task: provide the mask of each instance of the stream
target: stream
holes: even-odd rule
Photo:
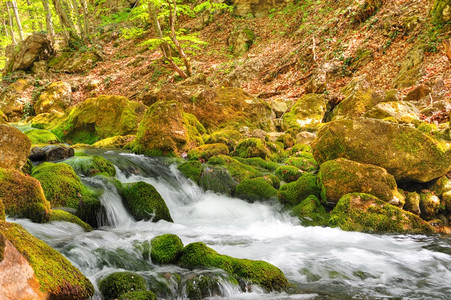
[[[182,176],[174,166],[159,159],[113,151],[95,152],[110,160],[117,168],[117,179],[124,183],[142,181],[152,184],[164,198],[175,223],[166,222],[134,221],[125,209],[115,188],[95,178],[82,178],[84,183],[106,189],[101,200],[107,217],[102,222],[102,228],[87,233],[75,224],[63,222],[38,224],[22,219],[10,220],[21,224],[29,231],[62,253],[95,284],[103,277],[113,272],[127,270],[137,272],[146,278],[151,286],[165,286],[169,299],[186,299],[183,283],[186,278],[204,272],[209,272],[219,278],[221,295],[209,299],[446,299],[451,299],[451,238],[442,236],[408,235],[381,235],[347,232],[335,228],[305,227],[283,210],[279,203],[249,203],[239,199],[204,191]],[[218,252],[235,257],[267,261],[280,268],[294,287],[287,293],[268,293],[253,287],[252,292],[242,293],[238,287],[227,284],[226,275],[219,271],[185,270],[173,265],[159,266],[144,258],[137,245],[165,233],[177,234],[186,246],[190,242],[203,242]],[[178,273],[182,280],[175,280],[171,273]],[[94,299],[101,299],[100,293],[96,292]]]

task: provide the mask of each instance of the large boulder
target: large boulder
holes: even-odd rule
[[[0,168],[0,197],[5,207],[5,213],[11,217],[27,218],[35,222],[47,222],[50,214],[50,204],[46,199],[42,188],[39,181],[16,170],[6,169]]]
[[[75,153],[73,148],[67,146],[62,144],[58,145],[47,145],[42,147],[38,146],[33,147],[30,154],[29,159],[32,161],[57,161],[65,159],[74,156]]]
[[[91,282],[61,254],[42,241],[27,232],[23,227],[18,224],[4,222],[0,222],[0,240],[2,235],[6,241],[5,257],[3,261],[0,261],[0,299],[88,299],[94,295],[94,288]],[[5,290],[4,283],[13,288],[12,290]]]
[[[13,127],[9,126],[5,124],[0,124],[0,168],[6,168],[21,169],[26,163],[30,152],[31,142],[27,136],[17,129]]]
[[[342,158],[325,162],[321,165],[318,178],[321,191],[322,202],[328,202],[337,203],[342,196],[351,193],[365,193],[373,195],[389,203],[402,206],[404,203],[404,196],[398,192],[396,181],[393,176],[389,174],[386,170],[380,167],[372,165],[359,163]]]
[[[6,73],[14,72],[20,70],[24,70],[26,71],[31,69],[34,62],[50,59],[54,54],[54,50],[50,41],[45,34],[33,34],[21,42],[17,45],[15,50],[8,59],[5,69]]]
[[[251,16],[256,17],[266,17],[270,10],[276,7],[281,5],[285,5],[288,1],[282,0],[233,0],[232,2],[235,8],[234,13],[235,14],[241,17],[247,17]]]
[[[418,216],[387,203],[374,196],[366,194],[353,193],[345,195],[341,198],[331,213],[329,224],[332,226],[337,226],[344,230],[351,231],[375,232],[394,233],[432,233],[435,231],[432,226]]]
[[[341,157],[358,162],[370,164],[382,167],[394,176],[396,180],[407,182],[409,181],[426,182],[444,175],[451,170],[451,151],[447,145],[437,141],[417,129],[376,119],[367,119],[361,118],[352,120],[348,119],[329,122],[320,129],[317,138],[312,145],[315,159],[319,164]]]
[[[139,153],[144,153],[155,156],[178,154],[189,149],[204,143],[201,134],[205,133],[205,129],[193,115],[184,112],[181,103],[174,101],[158,101],[147,110],[140,124],[136,138],[131,145],[133,151]]]
[[[114,136],[123,135],[127,135],[136,133],[137,127],[143,116],[147,106],[137,102],[131,101],[124,97],[103,95],[96,98],[89,98],[75,106],[66,117],[52,130],[56,135],[65,140],[77,143],[84,143],[91,144],[101,139]]]
[[[392,118],[401,123],[410,123],[415,120],[419,120],[420,112],[413,104],[409,102],[400,101],[398,102],[386,102],[380,103],[367,112],[366,112],[364,116],[370,118],[375,118],[379,119]]]
[[[19,79],[2,90],[0,94],[0,108],[3,112],[10,122],[18,121],[25,115],[30,113],[32,98],[31,100],[32,89],[34,88],[30,81],[26,79]]]
[[[82,73],[87,71],[91,69],[95,66],[97,62],[102,60],[103,55],[99,52],[95,51],[94,52],[90,51],[78,51],[76,52],[63,52],[56,57],[49,61],[48,66],[55,70],[60,72],[71,73]]]
[[[53,110],[64,112],[64,110],[70,106],[72,101],[72,90],[70,85],[66,82],[54,82],[47,87],[44,91],[42,91],[34,105],[34,109],[37,114],[45,113],[55,111]]]
[[[317,129],[318,126],[322,121],[327,110],[327,104],[328,102],[324,94],[307,94],[297,101],[295,105],[291,109],[291,110],[282,117],[282,126],[284,130],[290,130],[296,132],[296,133],[303,130],[312,130]]]
[[[181,103],[184,111],[195,115],[200,122],[208,129],[212,129],[229,126],[237,128],[244,125],[254,128],[257,127],[265,130],[274,131],[273,119],[275,115],[266,101],[259,99],[253,97],[240,88],[225,87],[217,88],[213,88],[203,85],[192,85],[188,86],[172,85],[166,85],[157,94],[158,100],[169,101],[176,101]]]

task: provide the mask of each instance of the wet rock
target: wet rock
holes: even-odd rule
[[[362,119],[334,121],[328,123],[319,130],[317,138],[312,145],[315,159],[319,164],[341,157],[362,163],[372,164],[384,168],[398,180],[407,181],[426,182],[444,175],[451,170],[451,150],[444,144],[416,129],[375,119]]]
[[[17,129],[8,125],[4,124],[0,124],[0,168],[9,168],[16,169],[20,170],[26,163],[30,152],[31,142],[29,138],[24,134]]]
[[[73,148],[65,145],[48,145],[43,147],[39,146],[32,147],[29,157],[30,161],[51,161],[49,162],[59,161],[74,156],[75,153]]]
[[[437,196],[430,192],[424,192],[420,194],[420,203],[421,217],[426,220],[431,220],[435,218],[439,210],[440,204],[440,200]]]
[[[416,215],[420,215],[421,212],[420,207],[420,196],[418,193],[414,192],[409,192],[411,193],[407,193],[404,207],[403,208],[403,209],[412,213]]]

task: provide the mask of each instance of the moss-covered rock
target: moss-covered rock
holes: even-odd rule
[[[259,157],[263,159],[272,159],[273,155],[266,142],[258,138],[250,138],[240,141],[231,155],[243,158]]]
[[[204,168],[201,162],[197,161],[189,161],[178,165],[177,169],[186,177],[192,180],[199,185],[201,177]]]
[[[59,143],[60,141],[58,137],[56,135],[49,131],[41,129],[35,129],[33,128],[28,130],[24,131],[24,134],[30,139],[32,144],[50,144]]]
[[[31,100],[31,96],[26,95],[31,95],[33,87],[31,80],[25,79],[19,79],[4,89],[0,91],[0,109],[8,119],[9,122],[13,122],[20,121],[25,114],[26,107],[30,107]]]
[[[229,48],[232,54],[239,56],[245,54],[252,45],[255,38],[255,34],[251,27],[247,26],[238,26],[233,29],[228,39]]]
[[[204,273],[197,275],[193,275],[188,278],[184,284],[183,287],[189,300],[198,300],[205,299],[209,297],[220,296],[225,296],[222,290],[220,282],[222,278],[213,274]],[[232,277],[230,281],[238,285],[238,283]]]
[[[429,224],[417,216],[385,202],[371,195],[354,193],[343,196],[339,201],[331,213],[329,224],[332,226],[337,226],[344,230],[351,231],[373,232],[394,233],[431,233],[435,231]]]
[[[293,166],[303,171],[310,172],[314,172],[318,170],[318,165],[314,158],[312,154],[307,152],[297,152],[295,157],[291,157],[287,158],[284,162],[286,165]]]
[[[365,89],[361,90],[356,90],[351,93],[342,101],[335,107],[331,116],[331,119],[336,120],[347,118],[357,118],[363,116],[367,111],[371,109],[378,104],[384,101],[384,97],[376,93],[370,89]]]
[[[50,205],[45,196],[39,181],[31,177],[23,175],[21,172],[9,169],[8,170],[0,168],[0,197],[5,207],[6,214],[12,217],[24,218],[28,218],[34,222],[47,222],[50,214]]]
[[[180,153],[196,146],[203,144],[202,135],[205,131],[204,127],[197,120],[193,115],[185,113],[180,103],[173,101],[164,102],[160,101],[151,106],[146,112],[144,118],[140,124],[136,138],[131,144],[132,151],[139,153],[143,153],[154,156],[169,156]]]
[[[66,82],[53,82],[47,87],[42,91],[33,107],[36,113],[36,114],[47,113],[55,111],[65,112],[63,111],[70,106],[72,101],[72,90],[70,85]]]
[[[68,212],[61,210],[51,210],[50,216],[49,218],[49,222],[56,221],[63,221],[73,223],[78,225],[84,229],[86,231],[92,231],[92,227],[88,224],[82,221],[81,219],[74,215]]]
[[[421,213],[421,217],[426,220],[431,220],[435,218],[439,210],[439,209],[441,202],[440,200],[434,193],[430,192],[424,192],[420,194],[420,204],[419,202]]]
[[[318,198],[314,195],[310,195],[299,204],[292,209],[291,215],[298,217],[303,225],[312,226],[318,226],[327,225],[328,223],[329,216],[325,209],[321,204]]]
[[[39,114],[32,118],[30,122],[33,128],[50,130],[56,128],[61,122],[65,121],[65,114],[63,113],[57,112],[53,112],[51,113],[45,113]]]
[[[5,211],[5,207],[1,199],[0,200],[0,221],[5,221],[6,216]]]
[[[136,137],[135,135],[128,135],[124,136],[117,136],[104,139],[101,140],[93,144],[92,147],[97,148],[103,148],[120,149],[124,147],[128,144],[132,142]]]
[[[130,101],[127,98],[119,96],[109,96],[103,95],[96,98],[89,98],[73,107],[62,122],[52,129],[56,135],[65,140],[75,143],[82,143],[91,144],[101,139],[114,136],[135,134],[139,123],[143,117],[146,107],[138,102]]]
[[[98,287],[105,299],[114,299],[118,298],[122,295],[129,292],[140,291],[146,291],[147,287],[146,282],[144,278],[138,274],[130,272],[117,272],[109,275],[103,279],[98,283]]]
[[[228,156],[223,155],[219,155],[211,158],[207,163],[211,165],[224,167],[228,171],[235,181],[239,183],[243,180],[257,177],[261,177],[263,174],[251,166],[244,164],[233,158]]]
[[[277,198],[277,190],[272,186],[272,181],[267,179],[263,177],[257,177],[259,178],[247,179],[242,181],[237,185],[235,193],[237,197],[251,201],[275,199]]]
[[[351,193],[364,193],[373,195],[386,202],[402,207],[405,202],[405,197],[398,192],[396,181],[393,176],[388,173],[385,169],[377,166],[355,162],[340,157],[339,159],[327,161],[321,165],[319,173],[319,183],[321,190],[321,198],[324,203],[328,202],[337,203],[342,196]]]
[[[156,294],[151,291],[132,291],[122,294],[119,298],[119,300],[157,300],[157,298]]]
[[[237,279],[247,281],[253,284],[257,284],[269,291],[275,290],[280,291],[285,289],[290,285],[281,270],[274,266],[264,261],[255,261],[244,259],[238,259],[228,256],[219,254],[215,251],[204,244],[199,242],[187,245],[183,250],[178,262],[181,267],[192,269],[203,267],[204,268],[217,268],[222,269]]]
[[[205,143],[209,144],[218,143],[222,143],[226,145],[229,149],[229,151],[232,151],[238,143],[238,141],[242,139],[242,135],[238,130],[230,129],[223,129],[214,132],[210,135],[205,137]]]
[[[416,129],[375,119],[350,119],[330,122],[323,126],[318,133],[318,137],[312,145],[315,159],[320,164],[326,161],[341,157],[355,161],[379,166],[385,169],[394,176],[396,180],[426,182],[444,175],[451,170],[451,150],[445,145]]]
[[[278,137],[277,136],[276,142],[279,142],[283,144],[284,145],[284,149],[291,148],[296,144],[296,140],[293,138],[291,134],[287,133],[285,133]]]
[[[136,220],[151,220],[156,223],[160,220],[165,220],[172,223],[173,221],[168,208],[164,200],[155,188],[150,184],[143,182],[138,182],[124,187],[122,192],[124,197],[125,204],[129,209],[131,213]]]
[[[79,51],[75,52],[63,52],[49,61],[48,66],[57,71],[68,73],[83,73],[89,70],[95,66],[97,62],[101,60],[101,56],[95,52],[87,51],[85,52]]]
[[[294,132],[296,133],[303,130],[316,130],[323,119],[327,109],[327,100],[324,94],[307,94],[297,101],[295,105],[291,109],[291,110],[282,117],[282,128],[287,131]]]
[[[237,180],[234,179],[226,167],[219,165],[206,165],[203,171],[199,181],[199,186],[208,191],[212,191],[216,193],[232,196],[235,192],[236,187],[238,184]]]
[[[100,156],[94,155],[96,156],[75,156],[64,161],[64,162],[72,167],[77,174],[81,174],[85,176],[92,176],[99,173],[105,173],[109,175],[114,177],[116,174],[116,170],[113,164],[104,158]]]
[[[207,161],[213,156],[224,154],[222,155],[228,155],[229,151],[228,147],[224,144],[220,143],[216,143],[214,144],[207,144],[197,147],[193,149],[188,152],[188,159],[193,160],[202,160]]]
[[[33,170],[32,176],[40,182],[46,197],[53,208],[64,207],[72,208],[77,210],[77,216],[84,221],[93,226],[97,226],[97,214],[100,208],[100,202],[96,193],[92,191],[82,184],[79,178],[70,165],[63,163],[55,163],[45,162],[35,167]]]
[[[303,155],[306,153],[312,153],[312,147],[309,145],[301,143],[296,143],[289,151],[290,155],[294,156]]]
[[[406,196],[405,204],[403,208],[403,209],[412,213],[416,215],[420,215],[421,212],[420,207],[420,195],[416,192],[408,192]]]
[[[403,101],[399,101],[395,102],[386,102],[380,103],[375,106],[364,114],[365,117],[370,118],[382,119],[393,118],[400,123],[410,123],[415,120],[419,120],[420,112],[412,103]]]
[[[26,164],[28,157],[30,153],[31,142],[29,138],[19,130],[13,127],[4,124],[0,124],[0,168],[7,168],[20,169]]]
[[[29,233],[21,225],[2,222],[0,222],[0,232],[28,261],[32,267],[40,285],[40,290],[48,294],[51,299],[87,299],[93,296],[94,292],[94,288],[91,282],[62,255],[42,241],[38,239]]]
[[[283,185],[280,189],[278,194],[279,200],[282,204],[287,204],[295,206],[299,204],[306,198],[311,195],[318,197],[320,197],[320,189],[317,184],[317,176],[309,173],[303,173],[297,181]]]
[[[260,157],[245,158],[237,157],[233,157],[236,159],[240,162],[242,163],[253,167],[264,172],[268,171],[272,172],[276,170],[279,166],[279,164],[275,162],[265,160]]]
[[[0,110],[0,124],[5,124],[9,121],[8,120],[5,114]]]
[[[158,264],[171,264],[176,263],[182,251],[184,246],[182,242],[178,236],[173,234],[167,234],[155,237],[151,241],[151,247],[150,256],[153,263]]]
[[[394,88],[404,88],[409,87],[415,85],[417,81],[421,76],[422,72],[421,71],[422,64],[425,56],[425,53],[422,45],[414,45],[409,51],[401,62],[401,67],[398,73],[399,74],[393,83]]]
[[[287,183],[293,182],[299,179],[300,176],[302,175],[303,171],[296,167],[292,166],[280,166],[276,169],[275,174],[278,178]]]

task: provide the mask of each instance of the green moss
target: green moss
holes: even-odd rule
[[[298,180],[301,175],[302,175],[303,171],[296,167],[292,166],[281,166],[276,169],[275,174],[276,176],[285,182],[288,183]]]
[[[329,225],[333,227],[337,226],[344,230],[352,231],[373,232],[396,233],[431,233],[435,231],[429,224],[417,216],[411,213],[389,204],[371,195],[354,193],[345,195],[341,198],[332,212],[330,218]]]
[[[157,300],[157,296],[151,291],[131,291],[133,292],[129,292],[122,294],[119,298],[119,300]]]
[[[81,174],[85,176],[90,176],[94,175],[98,173],[105,173],[109,175],[114,177],[116,174],[116,170],[113,164],[104,158],[100,156],[76,156],[63,161],[72,167],[77,174]]]
[[[70,222],[78,225],[83,228],[86,232],[92,231],[92,227],[88,224],[82,221],[81,219],[74,215],[68,212],[61,210],[51,210],[49,221],[49,222],[56,221],[61,221]]]
[[[146,291],[146,283],[145,279],[141,276],[135,273],[129,272],[117,272],[109,275],[103,279],[99,282],[98,287],[105,299],[114,299],[118,298],[122,295],[129,292],[140,291]]]
[[[205,138],[205,143],[210,144],[217,143],[221,143],[226,144],[230,152],[234,149],[238,142],[242,138],[242,134],[239,131],[231,129],[223,129],[221,130],[213,132],[210,136],[209,136]]]
[[[36,116],[31,120],[31,126],[34,128],[51,130],[55,128],[62,122],[64,122],[65,118],[65,117],[64,113],[53,112],[51,113],[43,113]]]
[[[309,145],[304,144],[300,143],[297,144],[295,144],[290,150],[290,155],[297,156],[298,152],[299,153],[303,154],[301,153],[307,152],[311,153],[312,151],[312,147]]]
[[[279,201],[283,204],[297,205],[301,203],[304,199],[311,195],[318,197],[320,196],[320,190],[317,184],[317,176],[312,174],[307,173],[303,173],[301,177],[297,181],[290,183],[284,185],[280,188],[278,198],[279,196]]]
[[[155,237],[151,241],[151,250],[150,254],[152,262],[156,264],[167,264],[176,263],[182,251],[184,246],[182,242],[178,236],[173,234],[167,234]]]
[[[222,269],[234,277],[238,280],[243,280],[259,285],[269,291],[275,290],[280,291],[287,288],[289,284],[281,270],[274,266],[264,261],[255,261],[244,259],[238,259],[228,256],[219,254],[215,251],[204,244],[199,242],[195,243],[191,243],[184,248],[179,259],[179,266],[186,268],[193,269],[201,267],[206,268],[217,268]]]
[[[40,183],[35,179],[24,175],[18,171],[9,169],[7,170],[0,168],[0,198],[5,208],[5,212],[11,217],[28,218],[34,222],[38,222],[40,223],[48,221],[50,212],[50,204],[46,199]]]
[[[252,201],[265,200],[276,198],[277,194],[277,190],[272,186],[272,182],[263,177],[257,177],[259,178],[248,179],[241,181],[236,188],[235,195],[240,198]]]
[[[196,275],[189,278],[186,282],[184,286],[188,299],[193,300],[200,300],[205,299],[209,297],[216,296],[220,296],[224,294],[221,291],[221,287],[219,283],[219,277],[208,274],[199,274],[201,275]],[[234,279],[236,285],[239,285]]]
[[[202,160],[206,161],[209,160],[212,156],[221,155],[219,154],[227,155],[229,154],[229,150],[227,146],[225,144],[219,143],[215,143],[217,144],[208,144],[202,145],[193,149],[188,152],[188,159],[193,160]]]
[[[265,160],[260,157],[247,158],[235,157],[233,158],[237,159],[240,162],[244,164],[252,166],[264,172],[266,171],[270,171],[272,172],[276,170],[279,166],[279,164],[275,162]]]
[[[0,221],[5,221],[6,216],[5,211],[5,207],[0,197]]]
[[[325,209],[321,204],[319,200],[316,196],[310,195],[305,199],[298,205],[294,207],[291,214],[294,216],[298,217],[303,225],[312,226],[318,226],[327,225],[328,223],[329,216]]]
[[[421,217],[426,220],[431,220],[435,218],[439,211],[441,202],[439,198],[433,193],[426,190],[426,191],[421,193],[420,195],[420,199],[419,206],[420,204]]]
[[[3,261],[4,257],[4,252],[6,245],[5,241],[6,242],[5,238],[1,232],[0,233],[0,264]]]
[[[436,25],[443,25],[451,20],[450,15],[451,7],[451,3],[448,2],[450,1],[444,0],[435,0],[434,7],[433,5],[432,13],[433,23]],[[447,13],[447,15],[445,15],[445,10]]]
[[[92,297],[94,293],[94,288],[90,281],[62,255],[42,241],[33,236],[25,230],[22,226],[15,224],[0,222],[0,231],[29,262],[32,267],[39,282],[42,291],[50,294],[50,299],[86,299]]]
[[[256,177],[260,177],[263,175],[261,172],[250,166],[246,165],[231,157],[223,155],[219,155],[211,158],[208,162],[208,164],[217,166],[221,166],[225,167],[233,178],[235,181],[240,182],[245,179],[255,178]]]
[[[298,100],[291,110],[283,115],[282,120],[282,128],[286,131],[294,133],[305,130],[316,130],[321,123],[327,108],[327,100],[324,94],[306,94]]]
[[[124,186],[123,192],[124,200],[126,205],[135,219],[140,220],[151,220],[156,223],[160,220],[165,220],[169,222],[173,222],[172,218],[164,200],[155,188],[150,184],[143,182],[138,182],[125,187]]]
[[[293,166],[303,171],[310,172],[314,172],[318,170],[318,165],[314,158],[312,154],[307,152],[298,152],[296,157],[290,157],[283,162],[289,166]]]
[[[41,129],[31,129],[24,132],[27,137],[31,140],[32,144],[50,143],[51,144],[55,143],[59,143],[60,141],[56,135],[49,131]]]
[[[235,189],[238,183],[231,175],[227,168],[223,166],[208,165],[203,168],[203,171],[201,177],[199,181],[199,185],[205,190],[209,190],[217,193],[231,196],[235,193]]]
[[[235,149],[230,155],[237,156],[243,158],[259,157],[263,159],[269,159],[271,156],[271,151],[267,147],[265,142],[257,138],[248,138],[238,143]]]
[[[198,161],[191,161],[180,164],[177,168],[180,172],[186,177],[192,180],[196,183],[198,184],[200,183],[200,179],[204,168],[202,163]]]
[[[34,167],[33,164],[30,159],[28,159],[25,165],[22,167],[21,172],[26,175],[31,175],[32,171]]]
[[[268,174],[268,175],[263,176],[275,189],[279,189],[280,187],[280,179],[276,176],[272,174]]]
[[[277,138],[276,141],[282,143],[284,147],[284,149],[291,148],[296,144],[296,140],[288,133],[285,133]]]
[[[116,149],[120,149],[124,147],[128,144],[132,142],[136,137],[135,135],[127,135],[125,136],[116,136],[100,140],[92,145],[95,148],[101,148]]]

